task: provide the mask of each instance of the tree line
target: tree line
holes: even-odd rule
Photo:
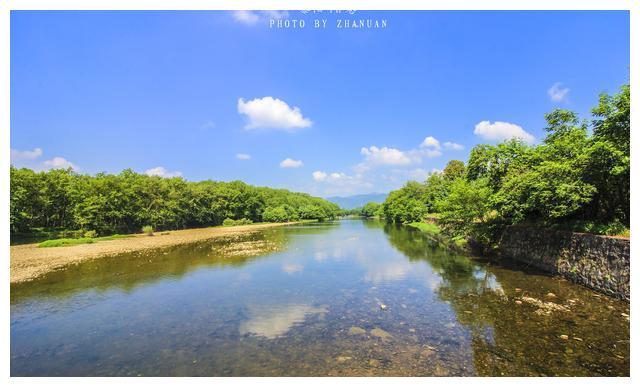
[[[409,182],[401,189],[391,192],[382,206],[382,215],[390,222],[411,222],[423,220],[429,214],[437,214],[440,223],[454,235],[470,235],[481,241],[490,242],[505,225],[527,223],[551,227],[563,227],[580,231],[610,234],[628,233],[630,222],[630,86],[624,84],[616,95],[602,94],[590,120],[582,120],[572,111],[557,109],[545,115],[547,125],[545,129],[546,135],[540,144],[531,146],[519,140],[509,140],[494,146],[483,144],[474,146],[466,163],[458,160],[451,160],[442,172],[431,174],[425,182]]]
[[[305,219],[330,219],[342,214],[339,206],[320,198],[287,190],[252,186],[240,181],[224,182],[211,181],[189,182],[180,177],[164,178],[137,173],[129,169],[117,174],[100,173],[94,176],[76,173],[69,169],[55,169],[41,172],[10,166],[10,229],[12,233],[29,233],[36,229],[57,229],[95,231],[100,235],[119,233],[139,232],[143,226],[151,226],[157,230],[221,225],[227,219],[249,222],[281,222]]]

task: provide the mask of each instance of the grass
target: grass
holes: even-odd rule
[[[441,230],[439,226],[433,223],[421,222],[412,222],[407,225],[412,227],[417,228],[422,231],[430,234],[437,235],[441,233]]]
[[[55,247],[70,246],[84,244],[89,244],[101,241],[105,241],[124,238],[133,237],[133,235],[128,235],[114,234],[114,235],[102,237],[92,238],[64,238],[47,240],[38,244],[38,247],[44,248],[49,247]]]

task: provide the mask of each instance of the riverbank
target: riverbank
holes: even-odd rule
[[[300,222],[290,222],[286,223],[266,223],[227,227],[214,227],[171,231],[167,233],[158,233],[152,236],[137,234],[127,238],[101,241],[97,243],[70,246],[42,248],[35,244],[16,245],[10,247],[10,283],[17,283],[30,281],[52,271],[58,270],[70,264],[75,264],[85,261],[125,253],[167,247],[240,234],[250,233],[269,228],[299,223]]]
[[[626,237],[589,234],[522,225],[508,226],[501,234],[495,246],[490,248],[468,238],[451,238],[444,234],[436,222],[429,220],[425,222],[415,222],[407,225],[417,228],[444,247],[462,254],[486,254],[499,256],[521,262],[554,275],[559,275],[568,280],[609,296],[627,301],[630,301],[630,239]]]

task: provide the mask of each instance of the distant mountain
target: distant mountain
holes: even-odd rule
[[[372,202],[383,203],[388,195],[387,193],[372,193],[370,194],[365,194],[342,197],[337,196],[333,197],[327,197],[326,199],[329,201],[339,205],[342,209],[351,209],[361,207],[367,203]]]

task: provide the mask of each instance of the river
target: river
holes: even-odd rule
[[[318,376],[393,375],[402,376],[629,376],[630,347],[629,304],[603,296],[585,288],[508,261],[464,256],[447,251],[419,230],[372,221],[352,219],[269,229],[233,240],[207,242],[155,251],[93,260],[45,276],[35,281],[11,286],[11,376]]]

